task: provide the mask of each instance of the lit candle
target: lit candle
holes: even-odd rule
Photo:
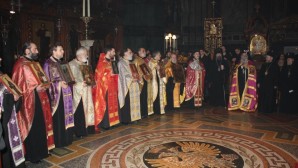
[[[82,16],[85,17],[85,0],[83,0],[83,8],[82,12],[83,12]]]
[[[168,41],[169,37],[167,35],[165,38],[165,50],[169,49],[168,48]]]
[[[176,39],[177,39],[176,35],[174,35],[172,36],[173,42],[173,50],[177,49],[176,48]]]
[[[88,10],[88,17],[90,17],[90,0],[87,0]]]

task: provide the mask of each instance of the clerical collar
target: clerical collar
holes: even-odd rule
[[[105,60],[109,62],[112,60],[108,58],[106,57],[105,56]]]
[[[50,56],[57,62],[61,62],[62,61],[58,59],[53,56]]]

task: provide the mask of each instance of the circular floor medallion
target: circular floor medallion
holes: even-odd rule
[[[174,167],[213,167],[217,166],[222,167],[235,167],[237,164],[237,167],[244,167],[244,161],[242,157],[237,153],[229,148],[209,143],[194,141],[177,141],[175,142],[171,142],[149,147],[149,149],[144,153],[143,157],[143,161],[146,166],[150,168],[153,167],[167,167],[165,166]],[[127,161],[133,163],[133,159],[134,158],[130,157],[135,155],[127,156]]]
[[[199,129],[168,129],[164,130],[155,130],[127,135],[109,142],[99,147],[89,158],[87,165],[87,167],[127,167],[131,168],[136,167],[140,168],[151,167],[185,167],[189,168],[208,167],[260,167],[282,167],[289,168],[294,165],[296,161],[294,157],[277,147],[258,139],[230,132]]]

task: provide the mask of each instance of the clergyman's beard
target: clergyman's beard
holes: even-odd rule
[[[35,54],[31,53],[30,58],[35,61],[39,60],[38,59],[38,54]]]
[[[82,61],[83,63],[87,63],[88,59],[87,58],[83,58]]]
[[[240,63],[241,61],[241,65],[242,63],[243,65],[247,63],[249,61],[246,59],[241,59]]]

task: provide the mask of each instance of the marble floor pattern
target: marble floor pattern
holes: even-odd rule
[[[168,112],[163,115],[153,115],[139,121],[126,125],[119,125],[115,127],[97,134],[90,135],[81,139],[76,139],[73,144],[64,148],[55,148],[49,157],[37,164],[26,163],[27,167],[38,167],[42,168],[49,167],[57,168],[64,167],[68,168],[97,167],[155,167],[151,165],[162,165],[161,160],[148,158],[161,151],[164,146],[159,146],[160,143],[175,147],[175,140],[184,142],[178,143],[184,149],[189,149],[185,146],[192,144],[213,148],[210,152],[214,154],[221,154],[222,158],[227,157],[231,160],[231,155],[226,155],[224,151],[232,149],[237,153],[241,155],[242,159],[236,167],[275,167],[293,167],[298,161],[298,115],[289,115],[277,113],[269,114],[247,113],[248,112],[234,111],[230,112],[220,107],[202,107],[204,108],[193,109],[183,108]],[[234,160],[239,158],[232,154]],[[149,157],[143,160],[144,155]],[[217,163],[216,157],[213,161]],[[171,152],[166,153],[168,156]],[[180,151],[175,151],[184,154]],[[249,157],[254,155],[256,157]]]

